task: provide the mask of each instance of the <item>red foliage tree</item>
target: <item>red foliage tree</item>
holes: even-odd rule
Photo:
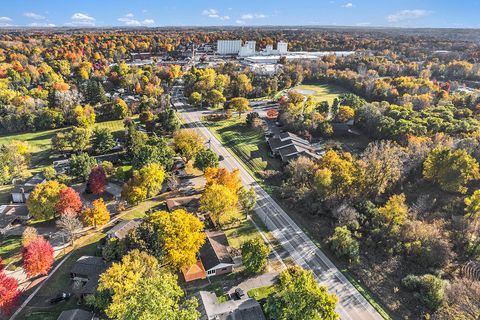
[[[4,263],[2,258],[0,256],[0,272],[2,272],[4,268]]]
[[[60,191],[59,199],[55,207],[57,212],[59,215],[68,214],[77,214],[81,211],[82,207],[82,202],[79,194],[72,188],[68,187]]]
[[[36,239],[30,242],[27,246],[23,248],[22,254],[23,260],[23,267],[28,277],[33,277],[39,275],[46,275],[51,268],[54,261],[54,251],[52,245],[42,237],[37,237]]]
[[[87,184],[87,192],[99,195],[105,192],[105,188],[107,183],[107,178],[104,170],[101,166],[97,166],[91,170]]]
[[[18,283],[16,279],[12,277],[7,276],[4,272],[0,272],[0,313],[7,315],[9,315],[17,301],[21,293],[18,287]]]

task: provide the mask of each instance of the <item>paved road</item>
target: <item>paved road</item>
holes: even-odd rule
[[[202,111],[196,110],[177,101],[182,91],[182,86],[174,86],[172,92],[172,101],[183,118],[184,122],[201,134],[205,140],[210,142],[210,148],[225,159],[220,164],[230,170],[239,169],[242,183],[247,186],[252,186],[257,192],[257,205],[254,211],[262,220],[277,240],[285,249],[296,263],[306,269],[312,271],[317,281],[327,286],[330,292],[335,293],[339,298],[339,303],[336,310],[340,315],[341,319],[350,320],[383,319],[380,315],[352,285],[324,254],[295,223],[288,215],[260,186],[242,165],[230,153],[201,122]]]

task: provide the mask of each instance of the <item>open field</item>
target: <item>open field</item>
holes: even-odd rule
[[[51,139],[55,134],[64,130],[68,130],[68,128],[59,128],[61,129],[56,129],[44,131],[23,133],[0,136],[0,145],[5,144],[13,140],[23,141],[28,143],[32,157],[32,165],[38,165],[43,163],[50,155]],[[117,139],[124,129],[123,120],[113,120],[104,122],[96,123],[94,127],[103,128],[107,128],[111,130],[114,135]]]
[[[21,258],[21,254],[22,244],[21,237],[17,236],[0,236],[0,257],[2,257],[5,265],[9,264],[11,262],[18,262]]]
[[[336,97],[343,93],[349,92],[341,87],[329,84],[314,84],[306,85],[308,84],[303,84],[294,87],[290,90],[295,90],[300,93],[306,95],[312,95],[317,102],[327,101],[330,105]],[[280,92],[275,96],[277,99],[288,90],[286,90]]]

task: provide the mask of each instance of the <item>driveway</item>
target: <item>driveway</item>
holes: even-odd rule
[[[233,294],[236,288],[241,288],[246,294],[249,290],[263,287],[270,286],[276,283],[279,274],[276,272],[269,272],[271,273],[267,273],[259,275],[255,277],[249,278],[245,280],[237,285],[229,289],[228,293],[229,295]]]

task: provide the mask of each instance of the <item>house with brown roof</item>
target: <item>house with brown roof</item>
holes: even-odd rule
[[[201,260],[198,260],[195,264],[191,265],[192,266],[182,268],[182,273],[185,280],[185,282],[190,282],[196,280],[200,280],[205,279],[207,278],[207,274]]]
[[[226,274],[233,271],[234,262],[229,252],[229,247],[228,240],[224,233],[220,231],[206,231],[206,242],[201,248],[199,254],[200,258],[208,277],[218,275]]]

